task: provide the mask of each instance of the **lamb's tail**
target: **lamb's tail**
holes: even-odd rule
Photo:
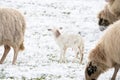
[[[24,50],[25,48],[23,42],[20,46],[19,50]]]

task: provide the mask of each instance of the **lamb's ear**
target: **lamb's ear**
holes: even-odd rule
[[[48,31],[52,31],[52,29],[48,29]]]
[[[56,38],[60,36],[62,34],[58,31],[60,30],[58,30],[57,29],[55,34]]]
[[[60,30],[64,29],[62,28],[64,27],[59,27]]]
[[[89,76],[90,76],[96,72],[97,71],[97,67],[93,65],[92,66],[92,62],[90,62],[87,68],[87,72]]]

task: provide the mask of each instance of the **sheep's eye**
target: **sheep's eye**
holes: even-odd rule
[[[102,17],[101,19],[100,17],[99,24],[100,26],[103,21]]]

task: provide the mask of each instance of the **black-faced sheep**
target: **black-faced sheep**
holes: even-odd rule
[[[99,23],[100,27],[99,27],[101,31],[105,30],[109,25],[114,23],[116,21],[120,19],[120,0],[107,0],[105,1],[109,3],[107,4],[106,4],[104,9],[103,10],[99,12],[98,19],[99,17]]]
[[[120,67],[120,20],[116,22],[111,25],[106,29],[104,34],[100,39],[97,44],[95,48],[90,51],[89,56],[89,60],[86,67],[85,72],[85,76],[86,80],[97,80],[97,79],[101,73],[105,72],[106,71],[111,68],[112,68],[116,69],[114,71],[114,73],[111,79],[111,80],[115,80],[117,73]]]
[[[108,5],[106,5],[104,9],[104,10],[101,11],[98,16],[99,19],[98,24],[100,25],[99,29],[102,31],[106,29],[109,25],[114,23],[116,21],[120,19],[120,17],[118,17],[111,13],[108,8]]]
[[[14,50],[14,55],[13,59],[12,64],[15,64],[16,62],[16,58],[17,60],[18,53],[20,50],[24,50],[24,43],[23,45],[24,39],[25,28],[26,26],[25,21],[23,15],[18,11],[14,9],[10,8],[0,8],[0,45],[4,45],[4,52],[2,57],[0,61],[0,64],[2,64],[5,59],[7,55],[10,50],[10,48],[11,46]]]

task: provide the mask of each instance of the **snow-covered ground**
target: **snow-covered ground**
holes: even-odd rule
[[[96,42],[102,34],[103,33],[99,31],[99,27],[97,23],[97,15],[99,11],[103,8],[105,4],[105,0],[0,0],[0,6],[3,7],[9,7],[16,8],[24,14],[26,19],[27,25],[25,36],[25,45],[26,49],[22,52],[19,52],[18,59],[16,65],[11,65],[12,63],[13,54],[13,50],[11,50],[7,57],[5,61],[1,66],[0,64],[0,79],[21,79],[25,80],[29,79],[38,80],[85,80],[84,77],[84,71],[87,60],[88,53],[90,49],[94,46]],[[75,60],[77,61],[73,64],[72,61],[75,55],[74,51],[71,50],[73,49],[68,49],[66,54],[67,62],[68,63],[59,63],[60,50],[55,41],[54,40],[52,33],[47,30],[47,29],[52,28],[54,27],[62,27],[64,28],[60,31],[63,33],[74,34],[78,34],[78,32],[81,32],[81,34],[85,41],[85,51],[84,60],[82,64],[79,64],[79,61]],[[113,70],[110,70],[100,76],[99,80],[109,80],[112,74]],[[0,49],[0,54],[2,57],[3,50],[3,46],[1,46]],[[118,75],[116,80],[120,80],[120,75]]]

